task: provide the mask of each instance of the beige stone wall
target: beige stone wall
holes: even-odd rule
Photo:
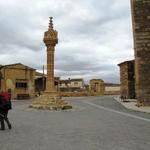
[[[33,88],[35,88],[34,84],[35,74],[35,70],[31,69],[29,69],[26,67],[22,65],[18,64],[14,66],[3,67],[1,70],[1,71],[3,78],[1,81],[1,89],[5,91],[8,91],[6,90],[11,89],[12,98],[16,98],[17,96],[17,94],[29,94],[32,98],[35,94],[35,89]],[[26,83],[27,83],[27,88],[16,88],[16,84],[17,82]]]
[[[105,88],[104,83],[104,81],[100,79],[94,79],[90,80],[90,92],[95,94],[96,95],[104,95]]]
[[[131,0],[132,15],[133,25],[134,42],[135,58],[135,67],[136,85],[136,92],[138,101],[145,104],[150,104],[150,0]]]
[[[128,92],[128,68],[127,63],[123,63],[125,64],[120,65],[120,79],[121,85],[120,90],[121,88],[121,96],[126,97],[127,97],[129,93]]]
[[[113,91],[111,92],[115,91],[113,92],[117,91],[120,91],[120,86],[115,86],[117,87],[105,87],[105,91]]]
[[[119,63],[120,71],[120,75],[121,91],[121,96],[125,98],[129,98],[130,99],[135,98],[135,77],[134,60],[130,60],[132,61],[127,61],[120,64]]]
[[[72,87],[76,87],[83,88],[83,81],[70,81],[70,85],[68,86]]]
[[[76,97],[89,96],[94,96],[88,92],[84,91],[86,92],[60,92],[60,95],[63,97]]]

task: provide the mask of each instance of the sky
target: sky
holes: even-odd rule
[[[124,61],[134,59],[131,15],[130,4],[130,0],[4,0],[6,1],[0,0],[0,64],[4,65],[16,63],[22,63],[38,70],[38,71],[42,71],[42,66],[46,64],[46,48],[43,41],[44,32],[48,29],[49,17],[52,15],[54,23],[54,29],[58,31],[58,38],[59,42],[55,48],[55,76],[61,77],[61,79],[74,78],[83,78],[87,82],[91,79],[102,79],[106,82],[119,83],[120,77],[118,64]]]

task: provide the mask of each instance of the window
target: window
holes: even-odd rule
[[[78,82],[76,80],[74,83],[75,86],[78,86]]]
[[[27,88],[27,83],[25,82],[16,82],[16,88]]]

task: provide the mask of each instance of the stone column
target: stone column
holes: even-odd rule
[[[132,19],[133,25],[134,46],[135,56],[135,69],[136,87],[136,93],[138,101],[139,102],[145,105],[150,105],[150,0],[131,0]]]
[[[47,48],[47,74],[46,87],[46,91],[44,92],[48,93],[46,92],[51,93],[56,92],[54,82],[55,82],[54,79],[54,46],[49,45]]]
[[[45,93],[56,93],[56,91],[54,83],[55,82],[54,79],[54,55],[55,47],[58,42],[57,31],[53,29],[53,26],[52,17],[50,17],[50,21],[48,31],[46,31],[44,35],[44,39],[43,40],[47,48],[47,72],[46,87]]]
[[[54,110],[67,109],[71,109],[72,107],[72,106],[68,104],[68,103],[61,99],[61,98],[58,92],[56,91],[54,83],[54,57],[55,47],[58,42],[57,31],[53,29],[53,26],[52,17],[50,17],[50,21],[48,31],[47,30],[44,34],[44,38],[43,40],[47,48],[47,72],[46,87],[46,91],[45,89],[44,94],[39,97],[33,101],[33,103],[29,106],[32,108],[48,110]]]

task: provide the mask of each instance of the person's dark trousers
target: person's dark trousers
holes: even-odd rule
[[[6,111],[2,114],[1,114],[0,118],[1,126],[1,130],[5,130],[5,125],[4,120],[6,122],[9,129],[13,128],[12,127],[11,124],[8,119],[7,117],[8,111]]]
[[[4,119],[7,124],[8,128],[11,129],[12,128],[11,124],[6,116]]]
[[[0,120],[1,126],[0,130],[5,130],[4,117],[0,116]],[[1,114],[0,113],[0,115],[1,115]]]
[[[12,127],[10,122],[7,116],[8,114],[8,110],[5,111],[5,115],[4,119],[7,124],[8,128],[11,129]]]

